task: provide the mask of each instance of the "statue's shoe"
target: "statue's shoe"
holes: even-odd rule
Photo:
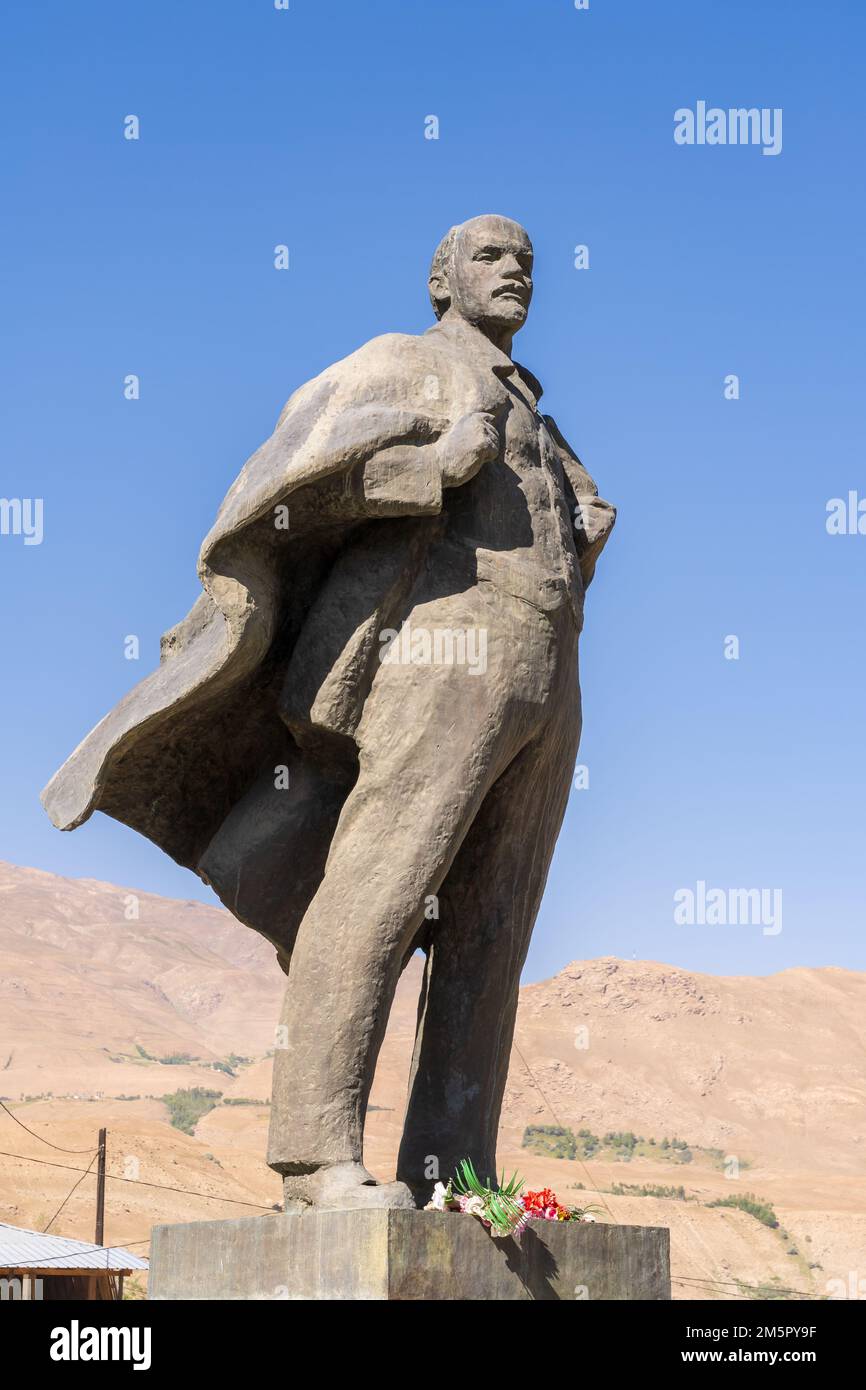
[[[416,1203],[409,1188],[403,1182],[378,1183],[360,1163],[346,1162],[321,1167],[314,1172],[303,1176],[287,1176],[284,1180],[285,1211],[299,1210],[298,1204],[323,1209],[417,1209]]]

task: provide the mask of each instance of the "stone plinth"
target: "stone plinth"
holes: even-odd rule
[[[494,1240],[476,1219],[458,1214],[399,1210],[311,1210],[300,1215],[280,1213],[259,1217],[154,1227],[151,1247],[149,1297],[158,1300],[590,1300],[670,1300],[669,1231],[665,1228],[582,1223],[532,1222],[519,1239]]]

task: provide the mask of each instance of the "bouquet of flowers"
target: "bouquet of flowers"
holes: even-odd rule
[[[436,1182],[432,1198],[424,1210],[455,1211],[476,1216],[494,1237],[519,1236],[530,1220],[596,1221],[590,1208],[565,1207],[548,1187],[539,1191],[523,1191],[523,1180],[515,1173],[507,1182],[504,1176],[498,1186],[482,1183],[469,1159],[464,1159],[458,1166],[457,1174],[446,1184]]]
[[[590,1208],[567,1207],[560,1203],[552,1189],[546,1188],[539,1191],[526,1191],[521,1195],[527,1215],[531,1218],[558,1221],[595,1221],[596,1219]]]

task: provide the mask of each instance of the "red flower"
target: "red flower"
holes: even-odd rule
[[[568,1219],[568,1212],[566,1208],[562,1207],[553,1191],[548,1188],[537,1191],[528,1191],[523,1193],[523,1203],[528,1216],[538,1219]]]

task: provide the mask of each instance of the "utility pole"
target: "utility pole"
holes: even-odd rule
[[[106,1128],[99,1129],[96,1208],[95,1244],[104,1245],[104,1216],[105,1194],[106,1158]]]

